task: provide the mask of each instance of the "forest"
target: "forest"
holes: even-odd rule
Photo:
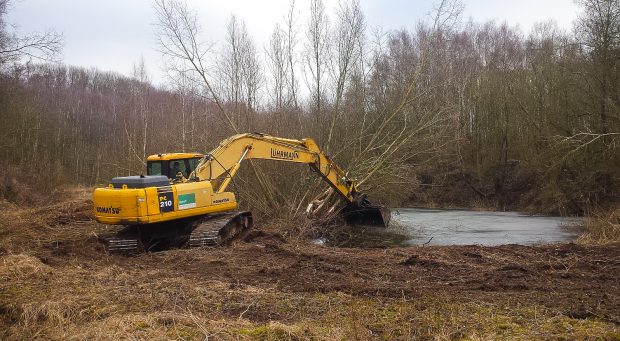
[[[155,0],[153,7],[156,38],[168,71],[166,85],[154,86],[142,61],[136,61],[132,76],[62,64],[62,34],[52,31],[25,36],[16,35],[6,21],[10,0],[1,0],[0,5],[0,159],[2,163],[0,197],[13,202],[33,200],[24,194],[25,185],[42,193],[67,184],[104,185],[114,176],[144,173],[146,156],[155,153],[178,151],[209,152],[224,138],[239,132],[260,132],[290,138],[312,137],[378,201],[394,206],[461,207],[568,215],[589,215],[617,211],[620,197],[620,2],[612,0],[579,0],[581,12],[572,30],[562,30],[553,22],[538,23],[528,33],[500,22],[475,22],[462,17],[462,3],[454,0],[439,1],[429,19],[415,24],[415,28],[385,31],[369,26],[358,0],[341,0],[335,9],[326,8],[322,1],[290,2],[265,46],[257,46],[242,17],[230,16],[225,35],[214,45],[201,40],[201,19],[183,0]],[[236,183],[244,203],[262,214],[297,214],[297,209],[324,186],[304,167],[257,162],[245,168]],[[301,12],[309,14],[301,21]]]

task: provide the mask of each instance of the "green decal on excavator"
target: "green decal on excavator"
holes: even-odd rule
[[[190,193],[188,194],[180,194],[178,197],[178,206],[179,210],[182,210],[196,207],[195,194],[196,193]]]

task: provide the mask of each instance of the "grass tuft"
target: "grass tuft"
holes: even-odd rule
[[[604,243],[620,241],[620,207],[597,213],[588,219],[586,223],[586,232],[581,239],[582,242],[587,243]]]

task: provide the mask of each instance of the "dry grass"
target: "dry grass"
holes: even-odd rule
[[[620,241],[620,207],[616,207],[616,208],[601,212],[595,214],[586,221],[586,233],[580,238],[580,242],[587,243],[607,243]]]
[[[436,340],[466,340],[597,339],[620,340],[618,323],[595,317],[571,317],[560,310],[530,301],[520,304],[522,297],[506,298],[502,292],[495,299],[484,301],[468,298],[466,293],[457,296],[431,292],[424,295],[381,295],[348,293],[344,290],[292,290],[275,281],[235,280],[234,272],[253,266],[241,258],[223,261],[220,257],[230,257],[240,250],[234,247],[214,253],[208,250],[181,250],[131,257],[107,256],[98,246],[94,235],[106,232],[106,227],[94,223],[90,216],[90,190],[73,190],[66,201],[40,208],[18,208],[0,214],[0,339],[9,340],[35,339],[68,340],[136,340],[396,340],[413,339]],[[293,252],[303,253],[310,246],[292,237],[313,227],[304,225],[287,226],[282,222],[271,227],[281,233],[269,243],[289,243],[285,250],[274,249],[273,254]],[[264,256],[264,271],[290,271],[293,277],[296,270],[279,263],[279,257],[269,258]],[[332,267],[320,254],[306,259],[311,268]],[[222,270],[208,275],[199,271],[201,266],[220,266]],[[326,278],[318,276],[312,280],[319,282]],[[395,283],[385,278],[386,285]],[[247,246],[244,251],[258,249]],[[297,255],[286,261],[296,261]]]
[[[34,278],[45,277],[52,273],[52,268],[44,264],[38,259],[34,257],[22,254],[17,255],[7,255],[1,258],[0,274],[0,278],[8,281],[13,280],[17,280],[27,278]]]
[[[388,340],[420,339],[451,340],[457,339],[486,340],[502,339],[527,340],[534,338],[597,339],[617,339],[620,335],[615,325],[594,319],[579,319],[571,318],[544,307],[527,305],[514,309],[506,309],[502,306],[475,302],[455,302],[448,297],[439,296],[411,299],[360,297],[337,292],[327,293],[287,293],[274,288],[263,288],[212,280],[194,281],[183,278],[170,278],[152,268],[146,271],[108,266],[88,270],[63,266],[46,276],[35,276],[31,270],[38,267],[48,269],[28,256],[7,256],[18,262],[4,262],[3,273],[20,274],[3,278],[9,285],[2,285],[3,298],[2,303],[14,320],[5,332],[4,339],[94,339],[115,340],[119,339],[248,340],[333,340],[342,339],[365,340],[375,339]]]

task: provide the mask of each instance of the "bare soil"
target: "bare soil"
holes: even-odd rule
[[[557,244],[537,247],[513,245],[494,247],[468,246],[390,248],[382,249],[336,248],[295,241],[283,236],[276,227],[265,224],[240,241],[226,248],[179,250],[130,256],[107,255],[97,236],[115,229],[92,222],[89,192],[80,190],[61,203],[38,208],[21,208],[4,202],[0,220],[0,339],[92,339],[142,338],[149,339],[264,339],[544,339],[551,338],[620,340],[620,245]]]

